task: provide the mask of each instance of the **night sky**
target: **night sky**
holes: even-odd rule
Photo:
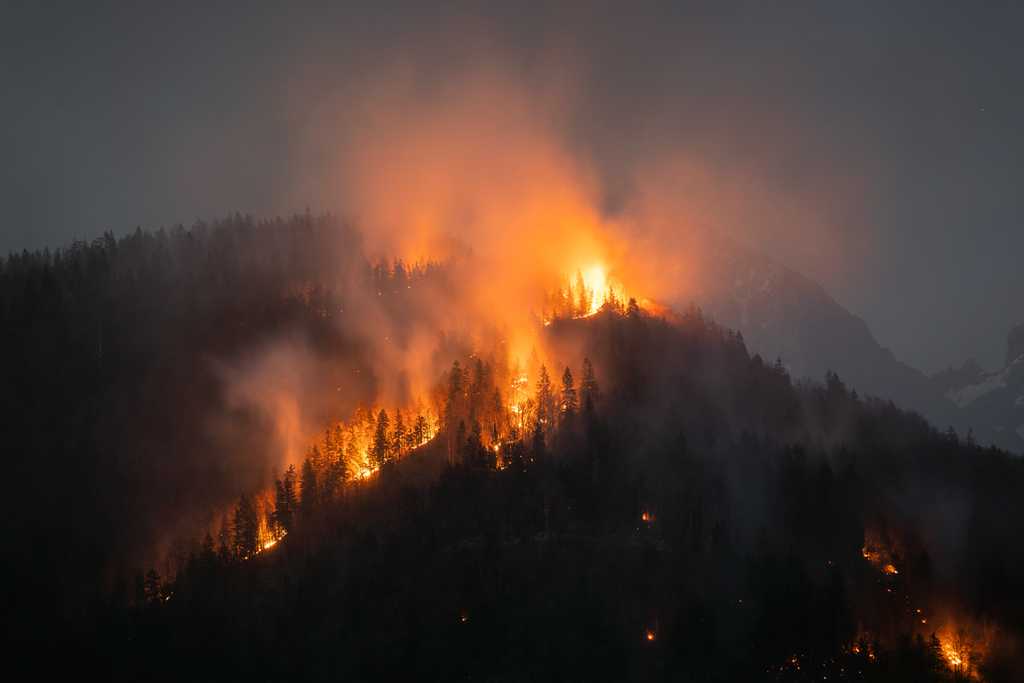
[[[902,359],[929,372],[974,357],[990,368],[1001,363],[1007,329],[1024,320],[1024,126],[1024,40],[1024,5],[1017,3],[746,3],[589,4],[570,2],[560,7],[485,7],[469,3],[374,2],[358,3],[64,3],[6,1],[0,11],[0,151],[0,203],[6,210],[0,252],[58,246],[100,234],[212,218],[237,210],[258,215],[345,209],[344,189],[326,194],[314,179],[331,171],[314,140],[331,138],[331,117],[345,118],[345,107],[378,73],[412,72],[428,98],[431,84],[483,60],[550,88],[553,81],[572,95],[560,125],[571,148],[598,175],[611,211],[642,182],[639,170],[671,155],[702,171],[704,183],[727,186],[749,199],[723,213],[720,227],[819,281]]]

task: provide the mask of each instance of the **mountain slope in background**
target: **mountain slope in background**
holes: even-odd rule
[[[820,379],[831,369],[861,393],[882,397],[920,412],[938,427],[954,426],[962,435],[971,429],[979,443],[992,444],[1017,452],[1024,452],[1024,436],[1015,427],[1024,420],[1010,421],[1005,404],[1013,389],[1000,390],[984,401],[956,401],[950,392],[951,388],[963,389],[981,379],[982,371],[974,366],[932,378],[896,358],[890,350],[880,345],[864,321],[834,300],[821,285],[760,253],[720,238],[711,238],[695,254],[697,268],[707,275],[692,298],[722,324],[741,331],[749,347],[770,361],[779,357],[794,377]],[[1024,328],[1018,327],[1011,339],[1011,346],[1024,353]],[[1018,369],[1008,381],[1019,376]]]
[[[1024,441],[1024,323],[1010,331],[1007,341],[1007,353],[1004,367],[994,372],[986,372],[973,361],[969,361],[959,370],[948,369],[931,377],[937,389],[943,392],[946,398],[958,406],[971,423],[989,422],[997,437],[997,443],[1012,444],[1015,439]]]

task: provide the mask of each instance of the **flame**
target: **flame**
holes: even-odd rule
[[[562,278],[562,286],[547,295],[547,311],[543,322],[546,327],[555,319],[591,317],[607,307],[623,310],[627,297],[626,291],[620,282],[612,276],[609,268],[603,263],[597,262],[570,272]]]
[[[652,642],[656,640],[656,632],[652,629],[647,629],[645,632],[645,638],[647,642]]]
[[[940,652],[948,668],[960,679],[964,678],[975,680],[979,679],[978,665],[986,656],[994,636],[994,628],[989,624],[979,624],[968,621],[957,623],[950,621],[936,635],[939,641]]]
[[[862,557],[884,574],[891,576],[898,575],[897,561],[902,555],[898,546],[891,538],[874,530],[866,529],[864,535],[864,541],[861,551]]]
[[[612,282],[609,278],[607,270],[603,264],[595,264],[581,271],[584,288],[591,293],[590,300],[590,306],[585,316],[595,315],[612,296],[620,301],[625,299],[625,294],[620,285]],[[578,296],[580,292],[575,292]]]

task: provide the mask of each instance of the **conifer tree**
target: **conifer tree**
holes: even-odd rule
[[[459,362],[455,360],[450,371],[448,392],[444,408],[444,425],[447,441],[448,460],[450,464],[454,461],[456,453],[461,444],[454,433],[455,428],[461,415],[462,397],[462,387],[463,379],[462,372]]]
[[[418,415],[413,428],[412,433],[415,438],[414,442],[416,446],[421,445],[426,439],[429,432],[429,429],[426,418],[422,415]]]
[[[243,559],[249,558],[259,550],[259,524],[257,514],[248,496],[243,493],[236,507],[233,522],[233,538],[235,555]]]
[[[381,408],[377,419],[373,442],[370,452],[370,457],[372,462],[375,467],[381,467],[390,459],[389,424],[389,419],[385,410]]]
[[[400,409],[396,410],[394,430],[392,436],[392,451],[395,457],[400,457],[405,449],[407,436],[402,414]]]
[[[640,315],[640,311],[639,306],[635,298],[630,297],[626,310],[626,315],[631,319],[638,319]]]
[[[555,405],[554,396],[549,376],[545,366],[541,365],[539,372],[537,387],[537,413],[538,421],[546,431],[551,429],[554,421]]]
[[[455,438],[455,443],[457,444],[457,448],[461,451],[466,441],[467,436],[466,433],[466,425],[464,420],[460,420],[458,426]]]
[[[543,460],[546,453],[545,438],[545,432],[544,427],[539,419],[535,421],[534,426],[531,443],[532,457],[535,462]]]
[[[578,409],[577,394],[574,385],[574,381],[570,370],[567,366],[563,374],[562,383],[561,411],[563,420],[571,420],[576,414]]]
[[[318,499],[318,484],[316,471],[311,460],[308,456],[303,462],[301,469],[300,483],[301,491],[301,498],[299,504],[299,508],[302,516],[308,519],[312,514],[317,505]]]
[[[297,473],[294,465],[289,465],[281,480],[277,482],[276,489],[274,519],[277,525],[286,533],[291,532],[294,524],[294,518],[298,505],[298,500],[296,491]]]
[[[231,550],[230,535],[227,520],[222,520],[218,534],[218,550],[217,552],[219,561],[224,565],[228,564],[234,557]]]
[[[584,316],[588,314],[591,306],[591,296],[587,289],[584,279],[580,270],[577,269],[575,289],[576,287],[575,316]]]
[[[599,389],[592,363],[588,358],[584,358],[583,363],[583,379],[581,385],[581,394],[583,410],[585,414],[592,415],[599,400]]]

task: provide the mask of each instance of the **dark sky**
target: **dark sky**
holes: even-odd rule
[[[329,164],[308,141],[339,108],[382,69],[410,65],[428,82],[485,59],[540,82],[561,70],[574,101],[567,134],[575,150],[593,165],[611,196],[629,192],[640,168],[669,151],[750,199],[735,216],[737,234],[825,285],[841,303],[865,318],[881,342],[912,364],[929,371],[974,356],[990,367],[1001,362],[1006,331],[1024,318],[1024,126],[1024,40],[1024,6],[1020,3],[770,3],[600,3],[513,7],[411,2],[320,3],[66,3],[8,0],[0,11],[0,174],[0,203],[6,210],[0,252],[63,245],[74,238],[213,217],[237,210],[262,215],[344,207],[344,199],[306,191],[300,179],[313,177]],[[821,222],[795,231],[782,204]]]

